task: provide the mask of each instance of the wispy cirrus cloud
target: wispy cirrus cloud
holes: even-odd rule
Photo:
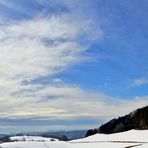
[[[87,114],[81,115],[77,112],[71,113],[73,112],[67,109],[76,101],[78,102],[81,97],[85,98],[85,93],[81,88],[73,86],[68,86],[62,81],[60,81],[60,85],[57,86],[57,81],[56,75],[65,70],[66,70],[74,64],[81,62],[88,58],[82,55],[88,48],[91,43],[103,36],[103,31],[99,28],[94,31],[93,20],[82,20],[81,22],[71,19],[72,15],[71,13],[67,13],[69,14],[59,15],[45,16],[45,13],[33,18],[33,19],[17,21],[9,24],[1,25],[0,30],[0,60],[1,58],[0,67],[0,87],[1,117],[19,118],[22,117],[26,118],[29,117],[34,117],[59,118],[71,118],[79,116],[86,116]],[[35,80],[45,78],[43,77],[48,77],[52,83],[45,85],[41,83],[31,83]],[[85,45],[81,40],[87,41]],[[79,94],[76,97],[75,94]],[[80,42],[79,38],[81,38]]]
[[[133,87],[140,87],[140,86],[148,84],[148,79],[142,78],[138,78],[140,79],[135,79],[132,84]]]

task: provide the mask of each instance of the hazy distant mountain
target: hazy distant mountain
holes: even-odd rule
[[[63,131],[51,132],[47,132],[39,134],[38,135],[46,137],[51,137],[58,138],[59,139],[60,137],[62,141],[63,140],[65,139],[62,139],[62,138],[66,137],[65,138],[67,137],[67,140],[77,139],[82,138],[84,137],[87,130],[80,130],[78,131]]]
[[[8,142],[12,141],[10,139],[10,137],[15,136],[21,136],[19,137],[23,136],[21,137],[26,136],[32,136],[39,137],[37,136],[48,138],[53,138],[57,139],[61,141],[66,141],[70,140],[79,139],[84,137],[87,130],[78,130],[80,131],[76,130],[78,131],[63,131],[47,132],[43,132],[23,133],[14,134],[6,135],[0,135],[0,142]]]
[[[76,130],[72,131],[57,131],[49,132],[51,131],[47,132],[35,132],[23,133],[15,134],[18,136],[26,135],[31,136],[38,136],[47,137],[56,138],[63,141],[71,140],[76,139],[82,138],[84,137],[86,132],[88,131],[86,130]]]

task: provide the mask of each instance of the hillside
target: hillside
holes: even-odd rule
[[[97,133],[101,133],[108,134],[120,132],[127,131],[133,129],[137,129],[141,130],[148,129],[148,106],[145,107],[141,108],[140,108],[124,116],[117,118],[113,119],[110,121],[104,124],[98,128],[94,129],[92,129],[88,130],[85,136],[87,137],[88,136],[93,135]]]

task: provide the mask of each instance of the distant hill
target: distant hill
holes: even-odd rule
[[[78,131],[61,131],[53,132],[49,132],[38,134],[39,135],[45,137],[50,137],[57,138],[61,140],[65,140],[61,138],[66,138],[67,136],[67,140],[70,140],[82,138],[85,136],[86,130],[80,130]]]
[[[3,142],[11,142],[10,137],[17,136],[23,137],[24,136],[36,136],[34,137],[40,136],[46,138],[52,138],[57,139],[61,141],[67,141],[77,139],[79,139],[84,137],[87,130],[78,130],[76,131],[63,131],[47,132],[43,132],[23,133],[13,134],[5,135],[1,134],[3,135],[0,135],[0,143]]]
[[[55,138],[60,140],[65,141],[76,139],[82,138],[84,137],[86,132],[88,131],[86,130],[76,130],[72,131],[57,131],[49,132],[51,131],[47,132],[35,132],[23,133],[15,134],[18,136],[26,135],[31,136],[39,136],[46,137]]]
[[[85,137],[87,137],[91,135],[93,135],[97,133],[101,133],[108,134],[120,132],[127,131],[133,129],[137,129],[141,130],[148,129],[148,106],[145,107],[141,108],[140,108],[124,116],[117,118],[113,119],[110,121],[102,125],[98,128],[94,129],[91,129],[86,132]]]

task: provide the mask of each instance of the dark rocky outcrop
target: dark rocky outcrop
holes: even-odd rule
[[[148,129],[148,106],[141,108],[136,110],[136,111],[129,113],[129,114],[122,117],[116,118],[110,121],[105,124],[104,124],[97,129],[94,129],[88,130],[85,136],[87,137],[91,135],[93,135],[97,133],[101,133],[108,134],[114,133],[121,132],[133,129],[138,129],[142,130],[144,129]]]

